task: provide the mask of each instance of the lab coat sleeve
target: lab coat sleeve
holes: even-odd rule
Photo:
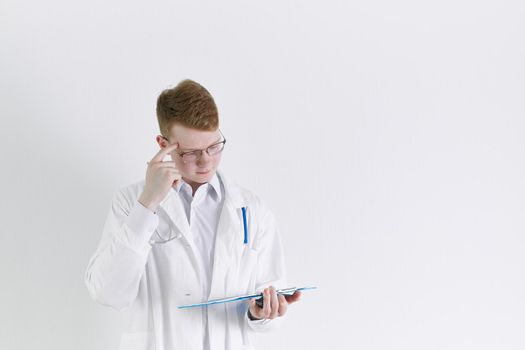
[[[253,247],[258,253],[258,259],[256,275],[256,291],[262,291],[265,287],[273,286],[277,288],[287,288],[283,248],[279,232],[274,215],[262,206],[261,213],[257,234],[254,240]],[[282,322],[284,317],[278,317],[272,320],[267,319],[261,320],[250,320],[246,312],[245,319],[251,329],[258,332],[270,330]]]
[[[118,310],[124,309],[132,303],[138,294],[139,284],[144,271],[151,246],[149,240],[158,225],[159,217],[140,204],[129,191],[122,189],[115,196],[105,223],[101,240],[95,253],[90,260],[85,275],[85,283],[92,298],[99,303],[110,306]]]

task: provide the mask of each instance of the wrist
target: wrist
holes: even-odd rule
[[[145,198],[141,195],[138,200],[139,203],[152,212],[155,213],[157,209],[159,203],[158,203],[155,201]]]

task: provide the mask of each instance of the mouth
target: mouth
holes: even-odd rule
[[[208,171],[197,171],[196,173],[199,175],[206,175],[210,173],[210,170],[206,170]]]

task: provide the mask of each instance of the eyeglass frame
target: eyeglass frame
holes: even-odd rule
[[[224,149],[226,143],[226,139],[223,134],[221,130],[219,129],[220,134],[222,139],[224,140],[217,142],[216,142],[204,149],[190,149],[184,152],[180,152],[176,150],[175,151],[175,152],[178,156],[182,158],[183,161],[188,162],[194,162],[198,160],[202,157],[204,151],[205,152],[209,155],[208,156],[212,157],[221,153]],[[193,153],[194,152],[199,152],[196,159],[192,161],[184,160],[184,155],[189,153]],[[216,153],[217,154],[210,155],[209,150],[211,147],[219,145],[220,144],[222,144],[222,148],[220,152]],[[171,142],[164,136],[162,135],[160,136],[168,142]]]

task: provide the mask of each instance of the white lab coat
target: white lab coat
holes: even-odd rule
[[[183,205],[176,191],[172,189],[157,209],[159,219],[157,227],[143,225],[138,232],[133,232],[127,222],[128,216],[144,188],[144,181],[121,189],[115,196],[103,232],[99,246],[89,263],[85,276],[85,282],[91,295],[96,301],[120,310],[131,307],[131,320],[129,328],[122,336],[119,350],[184,350],[203,349],[203,311],[199,308],[177,310],[177,306],[219,298],[252,293],[270,285],[283,289],[286,285],[282,247],[273,214],[265,206],[254,194],[229,182],[223,174],[218,172],[225,190],[224,203],[217,228],[210,296],[203,295],[202,281],[203,267],[192,238]],[[262,331],[273,327],[278,320],[266,321],[249,321],[246,315],[248,306],[245,301],[208,306],[208,323],[210,346],[212,350],[253,349],[249,337],[250,331]],[[167,243],[151,245],[147,242],[155,230],[176,232],[177,238]],[[244,229],[241,207],[247,207],[248,244],[244,244]],[[136,237],[147,237],[141,240]]]

